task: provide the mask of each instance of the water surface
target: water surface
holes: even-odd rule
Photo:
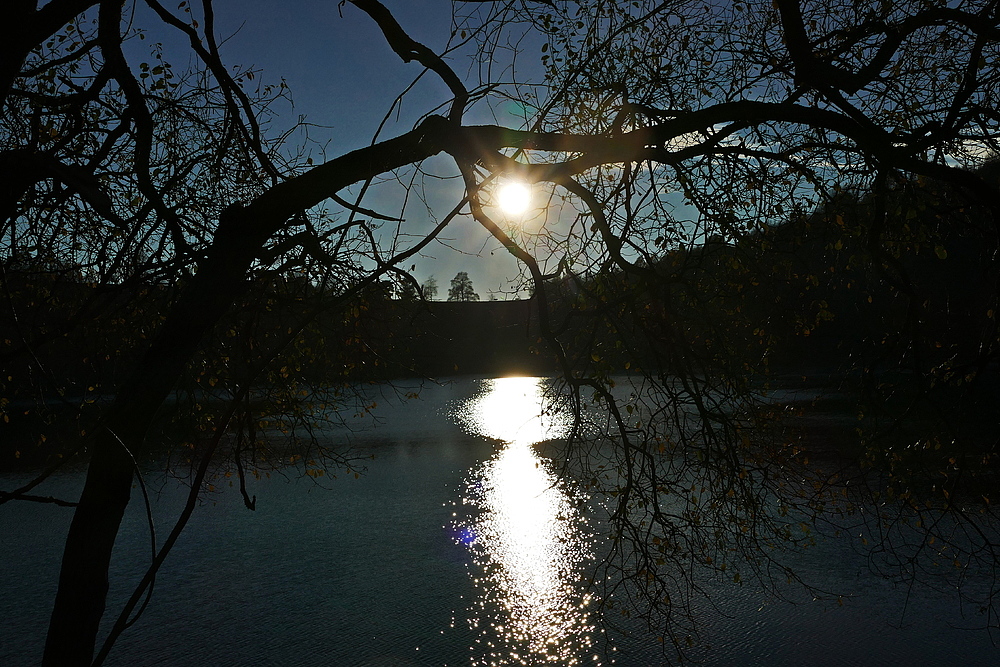
[[[563,434],[567,425],[554,415],[540,416],[540,379],[463,379],[423,388],[420,399],[400,402],[380,397],[379,426],[356,433],[330,432],[331,441],[350,443],[359,454],[375,456],[360,479],[345,474],[334,480],[273,476],[251,483],[258,511],[247,512],[238,493],[224,484],[206,496],[160,573],[152,604],[137,624],[122,636],[107,665],[499,665],[578,664],[661,665],[657,636],[634,626],[626,638],[602,632],[596,612],[601,599],[584,585],[601,545],[600,522],[587,515],[587,498],[563,480],[532,443]],[[691,652],[704,665],[998,665],[1000,654],[983,631],[967,630],[982,623],[975,610],[960,610],[951,597],[898,589],[873,575],[846,544],[829,542],[799,557],[794,566],[821,586],[846,594],[845,603],[812,602],[790,589],[793,605],[751,583],[705,582],[714,599],[696,609],[706,643]],[[71,509],[27,503],[0,505],[0,665],[37,665],[57,576],[61,545],[71,517]],[[131,504],[113,561],[109,609],[119,608],[149,561],[148,535],[141,506]],[[163,535],[182,504],[186,488],[151,472],[146,481],[156,489],[154,512]],[[37,492],[71,498],[80,491],[83,469],[63,471]],[[0,475],[0,488],[14,488],[19,478]]]

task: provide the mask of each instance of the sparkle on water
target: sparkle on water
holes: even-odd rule
[[[500,186],[497,192],[497,204],[504,213],[512,215],[517,215],[522,213],[527,210],[530,205],[531,197],[531,192],[529,186],[520,182],[509,182]]]
[[[544,379],[529,377],[484,380],[480,394],[462,406],[457,416],[473,433],[503,441],[503,448],[473,474],[462,501],[467,517],[452,527],[459,540],[469,547],[478,574],[473,577],[479,596],[469,612],[469,625],[479,633],[473,653],[473,665],[508,664],[599,664],[591,654],[596,631],[587,608],[591,597],[580,589],[580,570],[593,555],[584,530],[585,521],[577,509],[576,497],[562,484],[532,446],[541,441],[566,436],[570,425],[566,416],[544,414]]]

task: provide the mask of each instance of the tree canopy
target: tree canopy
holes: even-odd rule
[[[481,298],[475,291],[467,272],[461,270],[451,281],[451,285],[449,289],[448,301],[477,301]]]
[[[437,279],[431,274],[421,285],[420,292],[424,299],[431,300],[436,299],[438,291]]]
[[[769,545],[802,546],[820,529],[858,524],[894,574],[919,579],[930,561],[995,568],[998,540],[993,505],[997,439],[980,405],[998,385],[998,154],[1000,15],[995,1],[644,0],[456,1],[450,42],[433,51],[376,0],[340,2],[345,21],[374,21],[404,68],[442,82],[445,97],[428,103],[416,125],[382,130],[367,146],[321,161],[299,148],[272,112],[288,89],[222,60],[211,0],[172,6],[144,0],[146,26],[132,23],[133,4],[112,0],[18,0],[8,5],[0,56],[0,265],[5,301],[3,395],[23,400],[73,394],[56,360],[85,358],[72,373],[107,378],[109,405],[86,403],[86,431],[64,436],[60,460],[88,456],[88,476],[67,539],[45,656],[46,665],[90,664],[104,610],[112,547],[160,406],[177,387],[217,388],[226,406],[204,422],[208,437],[194,459],[195,496],[227,432],[239,443],[228,456],[241,476],[258,439],[251,387],[286,387],[280,404],[306,386],[321,399],[328,381],[309,383],[308,368],[322,348],[345,370],[365,353],[363,315],[394,280],[415,287],[410,261],[460,220],[471,220],[521,265],[537,311],[542,341],[560,367],[566,404],[579,421],[561,454],[584,485],[612,499],[613,548],[603,563],[622,599],[635,597],[678,647],[683,646],[685,580],[699,567],[733,579],[773,571]],[[854,345],[835,361],[865,406],[848,465],[818,465],[767,393],[773,366],[802,364],[789,350],[814,351],[805,340]],[[428,227],[412,235],[413,221],[379,211],[383,189],[398,186],[419,201],[425,182],[461,182],[460,192],[427,214]],[[492,206],[493,190],[506,178],[529,183],[542,206],[531,221],[509,221]],[[96,657],[103,661],[182,527],[183,519],[155,555],[153,566]],[[185,67],[170,62],[152,34],[174,30],[189,45]],[[638,390],[624,402],[613,393],[616,376],[628,373]],[[0,500],[28,499],[44,476]],[[995,618],[995,588],[980,600]],[[838,325],[843,333],[835,343],[822,335]],[[309,412],[300,401],[288,420]],[[17,418],[7,397],[0,409]]]

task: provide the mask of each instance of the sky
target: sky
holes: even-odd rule
[[[215,0],[217,36],[226,40],[220,49],[227,63],[260,68],[262,81],[276,83],[283,78],[290,88],[295,108],[285,106],[277,127],[290,124],[300,115],[315,126],[309,130],[318,161],[323,144],[328,158],[368,145],[394,99],[423,69],[416,63],[405,64],[390,48],[376,25],[366,14],[349,4],[339,7],[337,0],[296,0],[292,2]],[[434,244],[416,262],[415,276],[420,283],[433,274],[440,285],[439,298],[445,298],[450,279],[459,271],[467,271],[482,299],[487,299],[491,291],[509,288],[509,280],[518,274],[517,264],[469,217],[453,223],[444,235],[448,245]],[[439,53],[446,44],[451,32],[451,2],[447,0],[382,0],[410,36]],[[397,119],[384,130],[381,138],[389,138],[410,130],[421,115],[451,98],[446,88],[435,75],[428,73],[406,98]],[[431,181],[429,187],[432,209],[442,216],[456,204],[462,190],[456,181]],[[404,231],[418,234],[431,227],[425,205],[411,198],[404,212]],[[365,205],[390,215],[399,215],[400,199],[395,195],[366,199]],[[468,60],[459,55],[451,64],[460,74],[468,69]],[[441,172],[449,168],[443,158],[430,165]]]

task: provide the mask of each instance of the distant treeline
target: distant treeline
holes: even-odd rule
[[[543,286],[550,322],[571,371],[587,376],[632,373],[725,375],[735,383],[754,383],[774,374],[817,370],[852,380],[849,388],[874,406],[905,406],[905,413],[950,413],[955,423],[983,423],[984,415],[1000,413],[989,404],[998,396],[997,306],[998,283],[996,230],[977,223],[977,210],[948,188],[916,180],[877,202],[869,193],[842,192],[822,209],[734,238],[716,237],[701,245],[671,250],[629,272],[614,269],[579,278],[556,277]],[[249,285],[242,301],[221,322],[189,368],[178,393],[232,395],[242,387],[283,387],[282,405],[322,387],[413,376],[546,374],[561,368],[539,329],[539,300],[443,302],[393,297],[388,285],[380,283],[347,295],[317,286],[304,275],[272,276]],[[123,379],[174,301],[177,285],[93,285],[80,270],[33,257],[5,259],[0,324],[0,441],[15,423],[31,422],[38,435],[59,420],[45,405],[80,408],[72,428],[83,427]],[[961,216],[965,224],[940,224],[944,218]]]
[[[350,385],[406,377],[438,377],[460,374],[544,374],[553,371],[552,359],[543,352],[532,301],[444,302],[389,298],[382,284],[347,298],[323,290],[299,275],[251,285],[242,303],[225,317],[186,372],[165,421],[180,425],[213,418],[209,406],[220,405],[249,385],[256,402],[254,413],[301,412],[295,401],[316,404],[321,394],[334,405],[349,403]],[[174,285],[99,285],[87,282],[78,271],[31,262],[6,263],[4,317],[0,318],[0,467],[37,464],[95,424],[105,403],[123,381],[136,356],[145,352],[150,337],[175,297]]]

